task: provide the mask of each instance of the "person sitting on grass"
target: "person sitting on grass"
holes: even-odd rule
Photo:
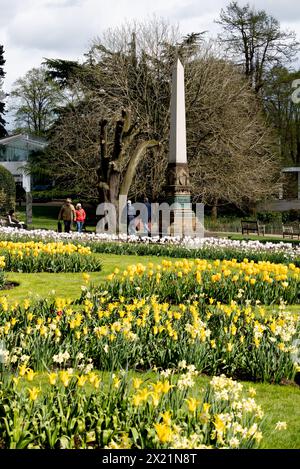
[[[25,223],[20,221],[16,218],[15,211],[12,209],[8,211],[7,217],[9,226],[15,227],[17,228],[21,228],[25,229],[26,227]]]

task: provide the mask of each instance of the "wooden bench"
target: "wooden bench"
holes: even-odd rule
[[[259,225],[258,221],[254,220],[242,220],[241,223],[242,230],[242,234],[256,233],[263,236],[265,235],[265,226],[263,225]]]
[[[299,238],[298,239],[299,241],[300,237],[300,224],[298,223],[292,223],[288,225],[282,225],[282,230],[283,238],[288,237],[290,237],[292,240],[294,236]]]

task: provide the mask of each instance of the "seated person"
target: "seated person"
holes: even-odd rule
[[[14,210],[10,210],[7,215],[8,222],[9,226],[20,228],[26,228],[26,225],[23,223],[25,222],[20,222],[16,217],[15,212]]]

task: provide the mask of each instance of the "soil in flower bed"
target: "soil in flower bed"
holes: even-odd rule
[[[18,282],[13,281],[9,281],[5,283],[4,284],[0,289],[0,291],[3,290],[10,290],[20,285]]]

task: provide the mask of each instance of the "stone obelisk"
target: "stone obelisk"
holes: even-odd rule
[[[185,103],[184,74],[184,68],[178,58],[173,70],[170,113],[171,114],[169,148],[169,160],[167,174],[167,184],[166,188],[167,202],[175,207],[171,212],[171,223],[169,233],[171,235],[179,235],[184,236],[193,234],[193,221],[194,215],[191,208],[191,192],[187,159],[186,140],[186,126]]]

